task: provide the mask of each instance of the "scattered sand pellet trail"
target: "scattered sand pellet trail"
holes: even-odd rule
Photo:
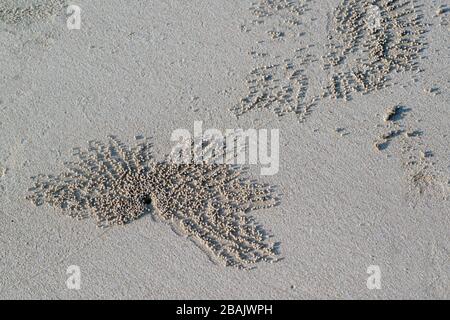
[[[253,3],[250,8],[251,13],[255,18],[252,22],[253,25],[271,25],[271,27],[276,29],[266,31],[272,39],[283,37],[288,33],[297,34],[301,23],[301,17],[308,8],[308,4],[312,0],[260,0]]]
[[[220,261],[226,265],[246,268],[259,261],[274,262],[276,258],[278,245],[268,241],[269,236],[249,213],[254,210],[276,206],[278,199],[272,187],[251,181],[246,175],[244,171],[231,165],[217,164],[210,159],[200,163],[179,164],[169,161],[157,162],[152,159],[150,142],[146,138],[131,149],[114,137],[110,137],[106,144],[99,141],[90,141],[88,150],[75,149],[76,161],[65,164],[66,170],[58,175],[40,175],[34,178],[35,184],[28,198],[38,205],[46,203],[61,209],[64,214],[79,219],[93,217],[101,227],[127,224],[148,213],[155,219],[169,224],[178,234],[188,237],[201,247],[214,260]]]
[[[441,26],[445,26],[448,27],[449,25],[450,9],[450,5],[441,5],[436,9],[435,16],[437,18],[439,18],[439,22]],[[446,30],[450,30],[450,29],[448,29]]]
[[[389,86],[392,73],[409,71],[420,72],[420,59],[426,46],[424,36],[426,30],[418,1],[409,0],[343,0],[336,10],[329,23],[329,37],[328,52],[324,57],[324,70],[331,70],[331,78],[323,96],[329,96],[335,98],[351,99],[352,92],[368,93]]]
[[[303,120],[310,112],[316,101],[315,99],[308,101],[309,85],[310,87],[308,76],[304,71],[303,66],[311,61],[312,57],[307,53],[305,57],[294,59],[285,59],[277,63],[255,67],[247,77],[248,95],[241,99],[239,104],[235,106],[232,110],[236,116],[240,116],[250,111],[264,109],[270,110],[278,116],[283,116],[290,113],[294,113],[298,116],[299,120]],[[305,51],[301,49],[297,51]]]
[[[320,66],[315,65],[317,60],[308,45],[282,56],[279,49],[274,52],[261,50],[250,52],[257,65],[246,78],[248,93],[232,110],[237,117],[256,110],[270,110],[278,116],[294,113],[302,123],[320,103],[325,98],[351,100],[354,93],[369,94],[395,84],[396,74],[406,73],[413,80],[423,71],[421,64],[427,45],[425,36],[428,30],[422,11],[423,1],[413,0],[341,0],[336,9],[328,14],[326,42],[318,45],[323,51]],[[421,133],[403,122],[403,117],[410,110],[397,106],[387,112],[382,133],[373,146],[381,152],[390,152],[389,146],[400,144],[400,151],[393,152],[401,159],[406,173],[411,194],[439,193],[447,188],[448,182],[447,175],[436,168],[434,156],[424,150],[425,146]],[[288,42],[301,42],[304,26],[305,14],[319,4],[306,1],[261,0],[253,3],[250,9],[254,18],[250,27],[259,27],[265,30],[265,38],[257,39],[257,43],[270,43],[273,49]],[[321,80],[320,89],[317,83],[313,83],[307,69],[313,69]],[[440,6],[435,13],[437,17],[445,18],[448,10],[447,6]],[[428,93],[437,93],[437,89],[430,89]]]
[[[281,116],[291,112],[297,115],[302,123],[322,98],[329,98],[351,100],[354,93],[367,94],[395,84],[394,74],[408,72],[414,77],[421,72],[420,62],[427,47],[425,36],[427,29],[421,10],[421,2],[416,0],[342,0],[335,10],[329,14],[327,25],[328,39],[322,43],[304,44],[307,48],[313,45],[324,49],[319,60],[305,48],[296,49],[295,52],[286,52],[286,56],[281,57],[273,52],[251,52],[257,64],[247,77],[248,93],[232,111],[238,116],[255,109],[268,109]],[[255,40],[259,43],[270,42],[272,48],[287,42],[300,43],[305,30],[304,15],[320,4],[306,1],[261,0],[252,4],[250,11],[255,18],[249,26],[264,28],[267,37]],[[322,79],[316,83],[312,83],[311,78]],[[313,78],[308,73],[314,72]],[[314,64],[321,59],[320,64]]]
[[[246,78],[248,93],[232,110],[238,117],[248,112],[260,110],[270,110],[278,116],[295,114],[301,123],[305,120],[324,98],[351,100],[354,93],[368,94],[395,84],[395,73],[407,73],[412,79],[422,72],[420,62],[427,47],[425,36],[427,29],[421,9],[422,2],[414,0],[342,0],[334,12],[329,13],[327,29],[328,34],[326,43],[320,45],[325,53],[322,57],[320,66],[314,64],[318,61],[311,52],[310,45],[297,49],[286,57],[269,51],[256,51],[250,52],[257,65]],[[438,169],[434,155],[426,150],[423,134],[403,123],[403,115],[409,111],[398,106],[387,112],[382,134],[374,143],[375,148],[382,152],[392,152],[395,157],[401,159],[407,181],[409,198],[416,199],[418,195],[428,194],[441,198],[446,198],[448,194],[448,175],[443,168]],[[302,18],[312,5],[309,1],[259,1],[251,6],[252,14],[257,17],[251,25],[265,27],[266,37],[256,42],[270,42],[272,48],[281,45],[285,42],[300,42],[302,35]],[[320,74],[321,83],[312,83],[308,69]],[[441,7],[436,14],[442,17],[446,17],[447,7]]]
[[[0,22],[3,22],[7,24],[15,24],[24,22],[26,23],[44,20],[49,18],[58,14],[62,14],[65,0],[2,0],[0,4]]]
[[[304,120],[318,100],[319,94],[313,95],[310,91],[311,86],[306,67],[317,60],[305,47],[301,47],[298,41],[302,36],[303,24],[303,15],[308,10],[310,1],[278,0],[261,0],[251,4],[250,10],[253,20],[242,31],[248,31],[252,28],[263,30],[263,37],[257,39],[256,43],[260,44],[259,51],[255,50],[250,53],[255,62],[255,66],[246,77],[246,83],[248,94],[236,105],[231,110],[238,117],[252,111],[264,109],[268,110],[279,116],[290,114],[295,114],[300,121]],[[285,42],[296,44],[296,48],[283,50],[281,55],[272,51],[266,52],[268,44],[271,48],[286,44]]]
[[[395,158],[402,162],[402,166],[405,172],[408,192],[407,198],[413,204],[417,203],[423,195],[430,196],[434,198],[447,200],[450,194],[450,177],[448,173],[445,169],[445,164],[440,163],[432,151],[428,149],[424,140],[424,133],[420,130],[414,127],[408,119],[408,115],[412,110],[409,108],[398,105],[387,109],[384,118],[384,124],[379,126],[383,131],[374,144],[375,149],[381,152],[387,152]]]

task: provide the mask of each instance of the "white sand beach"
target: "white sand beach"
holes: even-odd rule
[[[443,0],[356,1],[352,0],[159,0],[2,0],[0,7],[0,265],[0,299],[448,299],[450,295],[450,59],[450,2]],[[172,134],[181,128],[193,133],[195,122],[201,122],[204,130],[251,129],[279,133],[278,165],[274,174],[261,175],[262,162],[231,171],[222,167],[194,165],[181,168],[165,163],[173,147]],[[143,153],[130,150],[125,170],[111,152],[110,134],[131,148],[147,137],[152,145],[152,165],[130,159]],[[74,162],[77,169],[88,163],[73,155],[73,148],[86,151],[95,165],[118,165],[120,169],[95,169],[103,175],[69,173],[67,162]],[[67,283],[72,265],[78,268],[81,284],[74,290]],[[68,4],[80,8],[80,28],[73,28],[75,11],[66,12]],[[107,147],[88,151],[90,141],[104,142]],[[43,184],[33,192],[34,177],[41,175]],[[235,174],[245,177],[241,185],[230,177]],[[268,191],[262,184],[271,185],[275,191]],[[370,287],[374,275],[379,281]],[[105,224],[100,229],[95,219]],[[250,187],[253,180],[261,185]]]

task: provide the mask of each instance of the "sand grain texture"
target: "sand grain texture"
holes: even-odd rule
[[[3,22],[7,24],[30,23],[40,21],[44,21],[53,16],[63,14],[63,8],[66,0],[3,0],[0,4],[0,22]]]
[[[389,1],[199,0],[78,0],[82,22],[80,30],[67,30],[65,9],[59,10],[60,1],[2,1],[0,9],[0,166],[8,171],[0,179],[0,298],[15,299],[365,299],[449,299],[450,272],[448,267],[450,211],[444,183],[450,172],[450,128],[449,21],[448,0]],[[243,171],[210,165],[182,167],[168,164],[163,156],[172,150],[171,134],[178,129],[192,130],[195,121],[203,121],[203,129],[280,129],[279,173],[269,177],[259,177],[260,164]],[[266,196],[268,189],[231,188],[233,174],[240,174],[247,186],[251,178],[273,184],[283,200],[276,206],[246,212],[242,204]],[[132,161],[112,161],[138,155],[140,137],[151,137],[153,146],[149,164],[126,168]],[[81,290],[67,289],[67,268],[74,264],[81,268]],[[367,289],[368,266],[380,266],[382,290]],[[124,157],[110,154],[111,140],[101,138],[113,133],[126,142]],[[228,183],[206,187],[186,180],[186,173],[210,186],[214,172]],[[77,173],[68,169],[113,164],[116,170],[85,168]],[[31,177],[41,173],[40,184],[33,192]],[[69,152],[74,145],[81,147],[77,156]],[[273,241],[281,244],[282,254],[271,253],[279,247]],[[27,197],[44,204],[36,207]],[[252,270],[223,266],[227,263]],[[96,229],[95,222],[109,227]],[[375,144],[386,143],[379,151]]]

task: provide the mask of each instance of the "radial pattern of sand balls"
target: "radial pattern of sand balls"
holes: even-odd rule
[[[151,144],[145,140],[130,148],[114,137],[110,137],[107,144],[97,141],[90,142],[88,150],[75,149],[76,161],[65,164],[65,170],[58,175],[41,175],[33,177],[35,184],[27,197],[37,205],[47,203],[60,209],[64,213],[75,218],[94,217],[100,227],[126,224],[147,213],[157,220],[169,224],[177,233],[188,237],[196,243],[213,259],[219,261],[228,266],[247,268],[260,261],[272,262],[277,260],[278,245],[269,241],[269,236],[249,213],[253,210],[272,207],[277,204],[278,199],[272,187],[257,183],[249,179],[244,169],[232,165],[215,163],[211,160],[180,164],[169,161],[154,161],[151,154]]]

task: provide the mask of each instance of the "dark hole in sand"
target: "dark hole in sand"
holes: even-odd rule
[[[152,204],[152,200],[150,196],[145,196],[143,199],[143,204],[147,206],[150,206]]]

